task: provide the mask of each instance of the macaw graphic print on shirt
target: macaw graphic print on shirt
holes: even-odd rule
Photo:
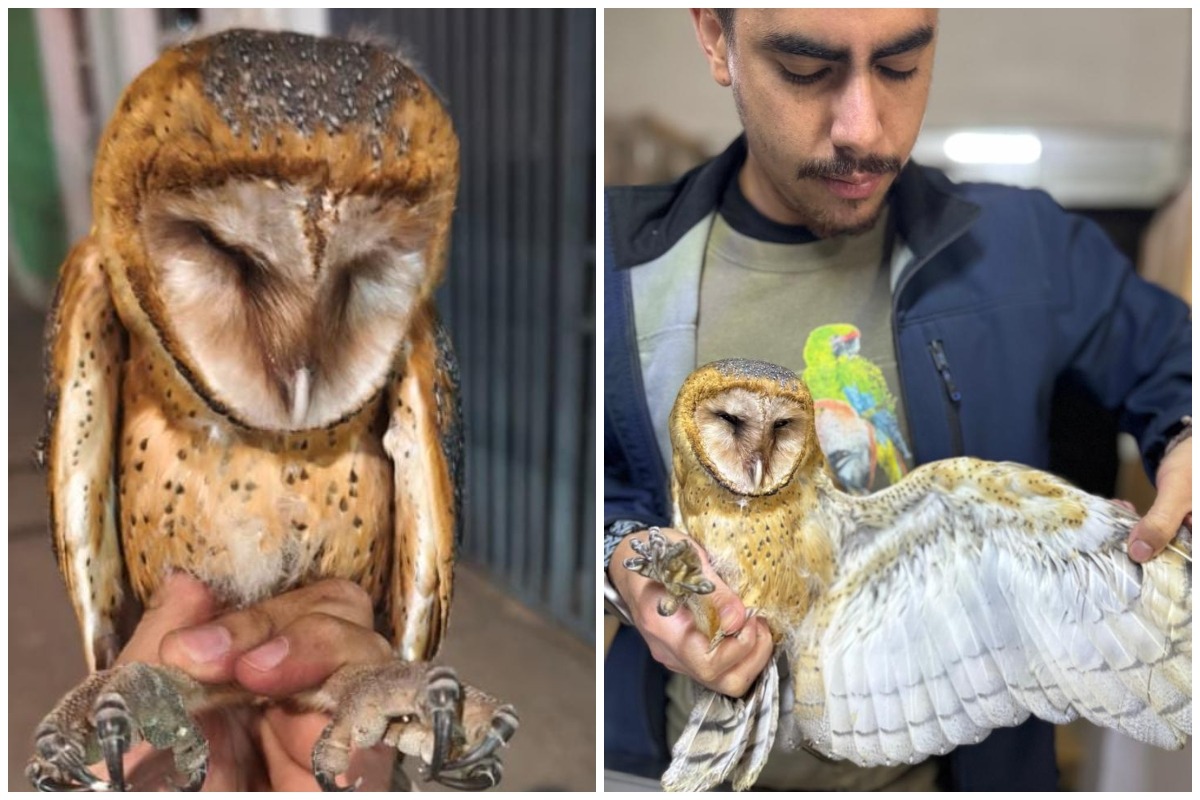
[[[802,377],[812,393],[816,409],[816,424],[819,441],[838,480],[848,492],[864,494],[880,490],[900,480],[912,466],[912,453],[902,432],[895,398],[880,367],[860,354],[862,333],[852,324],[837,323],[819,326],[809,334],[804,349],[805,368]]]

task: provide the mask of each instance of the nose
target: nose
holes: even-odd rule
[[[875,89],[870,75],[855,72],[848,77],[835,97],[831,133],[832,145],[838,149],[843,149],[860,156],[876,152],[883,131],[878,107],[874,95]]]

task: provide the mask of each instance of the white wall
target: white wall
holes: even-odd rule
[[[1091,130],[1152,132],[1183,139],[1190,124],[1190,10],[1000,10],[948,9],[942,11],[934,81],[925,126],[994,125],[1077,126]],[[684,9],[605,10],[605,116],[653,112],[700,138],[716,151],[740,131],[729,92],[712,82],[694,36],[688,12]]]

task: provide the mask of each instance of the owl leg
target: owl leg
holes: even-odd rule
[[[697,603],[698,596],[711,593],[715,588],[711,581],[704,577],[698,552],[688,541],[682,539],[672,543],[656,528],[650,528],[646,541],[635,538],[630,538],[630,546],[637,555],[622,562],[624,567],[662,585],[667,593],[659,602],[658,611],[661,616],[672,616],[683,602]],[[719,620],[714,617],[713,609],[702,609],[703,613],[697,614],[697,623],[706,631],[716,630],[712,644],[714,648],[726,635],[719,629]]]
[[[403,754],[417,756],[425,762],[421,777],[458,789],[486,789],[498,784],[502,772],[498,751],[516,731],[518,721],[514,710],[474,688],[462,685],[451,668],[398,661],[383,665],[347,667],[334,675],[322,690],[319,702],[333,712],[333,719],[320,736],[313,750],[313,772],[320,786],[327,791],[348,791],[358,786],[339,787],[334,778],[349,767],[351,747],[366,748],[384,742]]]
[[[176,669],[135,663],[92,674],[64,697],[43,721],[35,734],[36,753],[27,766],[26,775],[36,788],[42,791],[126,791],[123,758],[133,744],[142,739],[158,749],[172,748],[176,769],[187,778],[180,790],[198,791],[207,775],[208,745],[187,709],[195,706],[206,693],[200,685]],[[103,759],[110,777],[104,782],[86,767]]]

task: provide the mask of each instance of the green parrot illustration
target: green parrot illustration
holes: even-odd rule
[[[845,403],[874,428],[877,461],[891,484],[899,481],[907,471],[912,455],[900,429],[895,400],[879,367],[860,355],[861,333],[853,324],[835,323],[818,327],[809,334],[803,352],[806,367],[802,376],[815,400],[826,399]],[[871,490],[869,486],[856,485],[862,481],[849,474],[838,476],[850,491],[864,492]],[[822,446],[828,448],[830,444],[823,441]],[[822,427],[818,419],[818,433]]]

